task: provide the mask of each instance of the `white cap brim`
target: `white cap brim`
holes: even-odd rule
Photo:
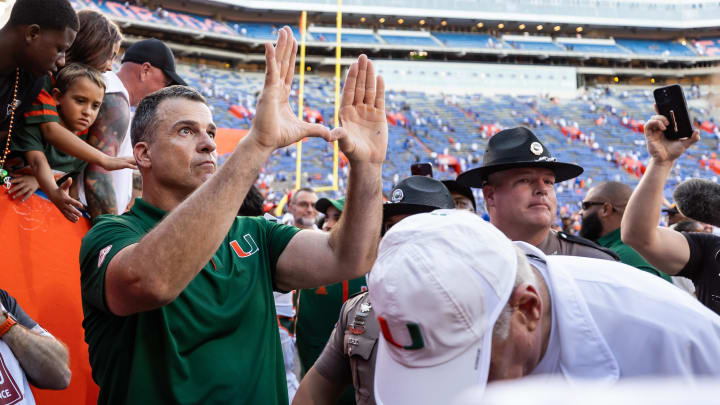
[[[388,342],[381,335],[378,340],[378,351],[376,359],[374,385],[375,397],[377,405],[394,405],[399,404],[428,405],[449,404],[452,399],[470,387],[484,387],[487,383],[491,354],[492,332],[485,334],[482,339],[472,345],[462,354],[447,362],[433,367],[407,367],[395,361],[387,349]],[[380,380],[379,375],[383,376]]]

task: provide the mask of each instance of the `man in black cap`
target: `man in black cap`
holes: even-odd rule
[[[88,142],[110,156],[132,156],[132,148],[128,132],[131,119],[130,106],[136,107],[146,95],[173,84],[187,85],[175,71],[175,62],[173,54],[169,47],[158,39],[147,39],[135,43],[126,50],[118,73],[108,72],[103,75],[107,85],[107,89],[100,112],[89,133]],[[84,188],[80,187],[80,200],[87,205],[92,219],[102,214],[122,214],[131,202],[133,187],[133,172],[129,169],[108,172],[98,165],[89,165],[85,171]]]
[[[351,298],[343,304],[338,320],[323,351],[303,379],[293,401],[293,405],[299,405],[323,403],[342,403],[338,399],[347,387],[352,385],[355,390],[355,403],[359,405],[375,405],[374,386],[374,373],[377,350],[376,343],[380,333],[380,326],[369,299],[368,291]],[[450,192],[442,182],[426,176],[412,176],[400,181],[393,189],[390,195],[391,200],[383,205],[383,234],[392,226],[409,216],[439,209],[451,209],[456,208]]]
[[[454,180],[443,180],[442,182],[449,190],[454,201],[456,209],[464,209],[476,213],[476,203],[471,188],[461,184]]]
[[[522,241],[532,244],[547,254],[571,255],[613,260],[617,260],[617,254],[588,240],[562,232],[551,230],[557,210],[557,201],[554,187],[555,183],[574,178],[583,172],[583,168],[575,164],[558,162],[531,131],[523,127],[517,127],[499,132],[490,139],[483,158],[483,166],[459,174],[457,182],[470,187],[481,187],[490,218],[490,222],[514,241]]]

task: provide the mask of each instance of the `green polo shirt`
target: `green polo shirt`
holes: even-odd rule
[[[279,337],[273,297],[273,279],[277,260],[298,229],[271,222],[261,217],[238,217],[211,259],[173,302],[161,308],[124,317],[115,316],[108,310],[104,293],[104,283],[107,266],[116,253],[131,244],[136,243],[162,219],[166,213],[137,198],[133,208],[123,215],[105,215],[98,217],[82,242],[80,253],[82,299],[84,315],[83,324],[94,381],[101,387],[98,404],[287,404],[288,399],[283,358]]]
[[[621,237],[621,230],[619,228],[598,239],[597,243],[602,246],[613,250],[620,258],[621,262],[660,277],[669,282],[672,282],[670,277],[666,274],[656,269],[650,264],[636,251],[631,247],[622,242]]]
[[[298,291],[296,323],[296,342],[301,363],[301,369],[303,374],[307,373],[324,349],[339,318],[342,305],[351,297],[361,292],[367,291],[367,282],[364,276],[355,279],[311,289],[303,289]],[[355,404],[355,394],[352,387],[348,387],[337,401],[336,405]]]

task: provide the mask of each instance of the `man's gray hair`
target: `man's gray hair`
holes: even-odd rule
[[[132,121],[131,132],[131,140],[133,148],[139,142],[151,142],[158,121],[156,117],[157,107],[164,101],[168,99],[180,98],[198,102],[208,105],[207,101],[199,92],[192,88],[187,86],[174,85],[159,90],[150,94],[143,99],[137,107]]]
[[[523,283],[528,283],[538,288],[537,279],[527,260],[524,252],[515,245],[517,260],[517,270],[513,290]],[[511,317],[513,310],[508,301],[504,307],[499,317],[495,323],[493,331],[493,340],[497,339],[503,341],[507,339],[509,335]]]

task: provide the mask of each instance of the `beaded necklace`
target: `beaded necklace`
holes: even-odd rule
[[[0,182],[3,182],[5,184],[6,188],[10,188],[10,181],[11,179],[7,171],[3,168],[10,150],[10,146],[13,127],[14,119],[15,112],[17,104],[17,93],[19,81],[19,66],[16,70],[16,75],[11,106],[9,128],[7,136],[6,143],[2,157],[0,161]]]

